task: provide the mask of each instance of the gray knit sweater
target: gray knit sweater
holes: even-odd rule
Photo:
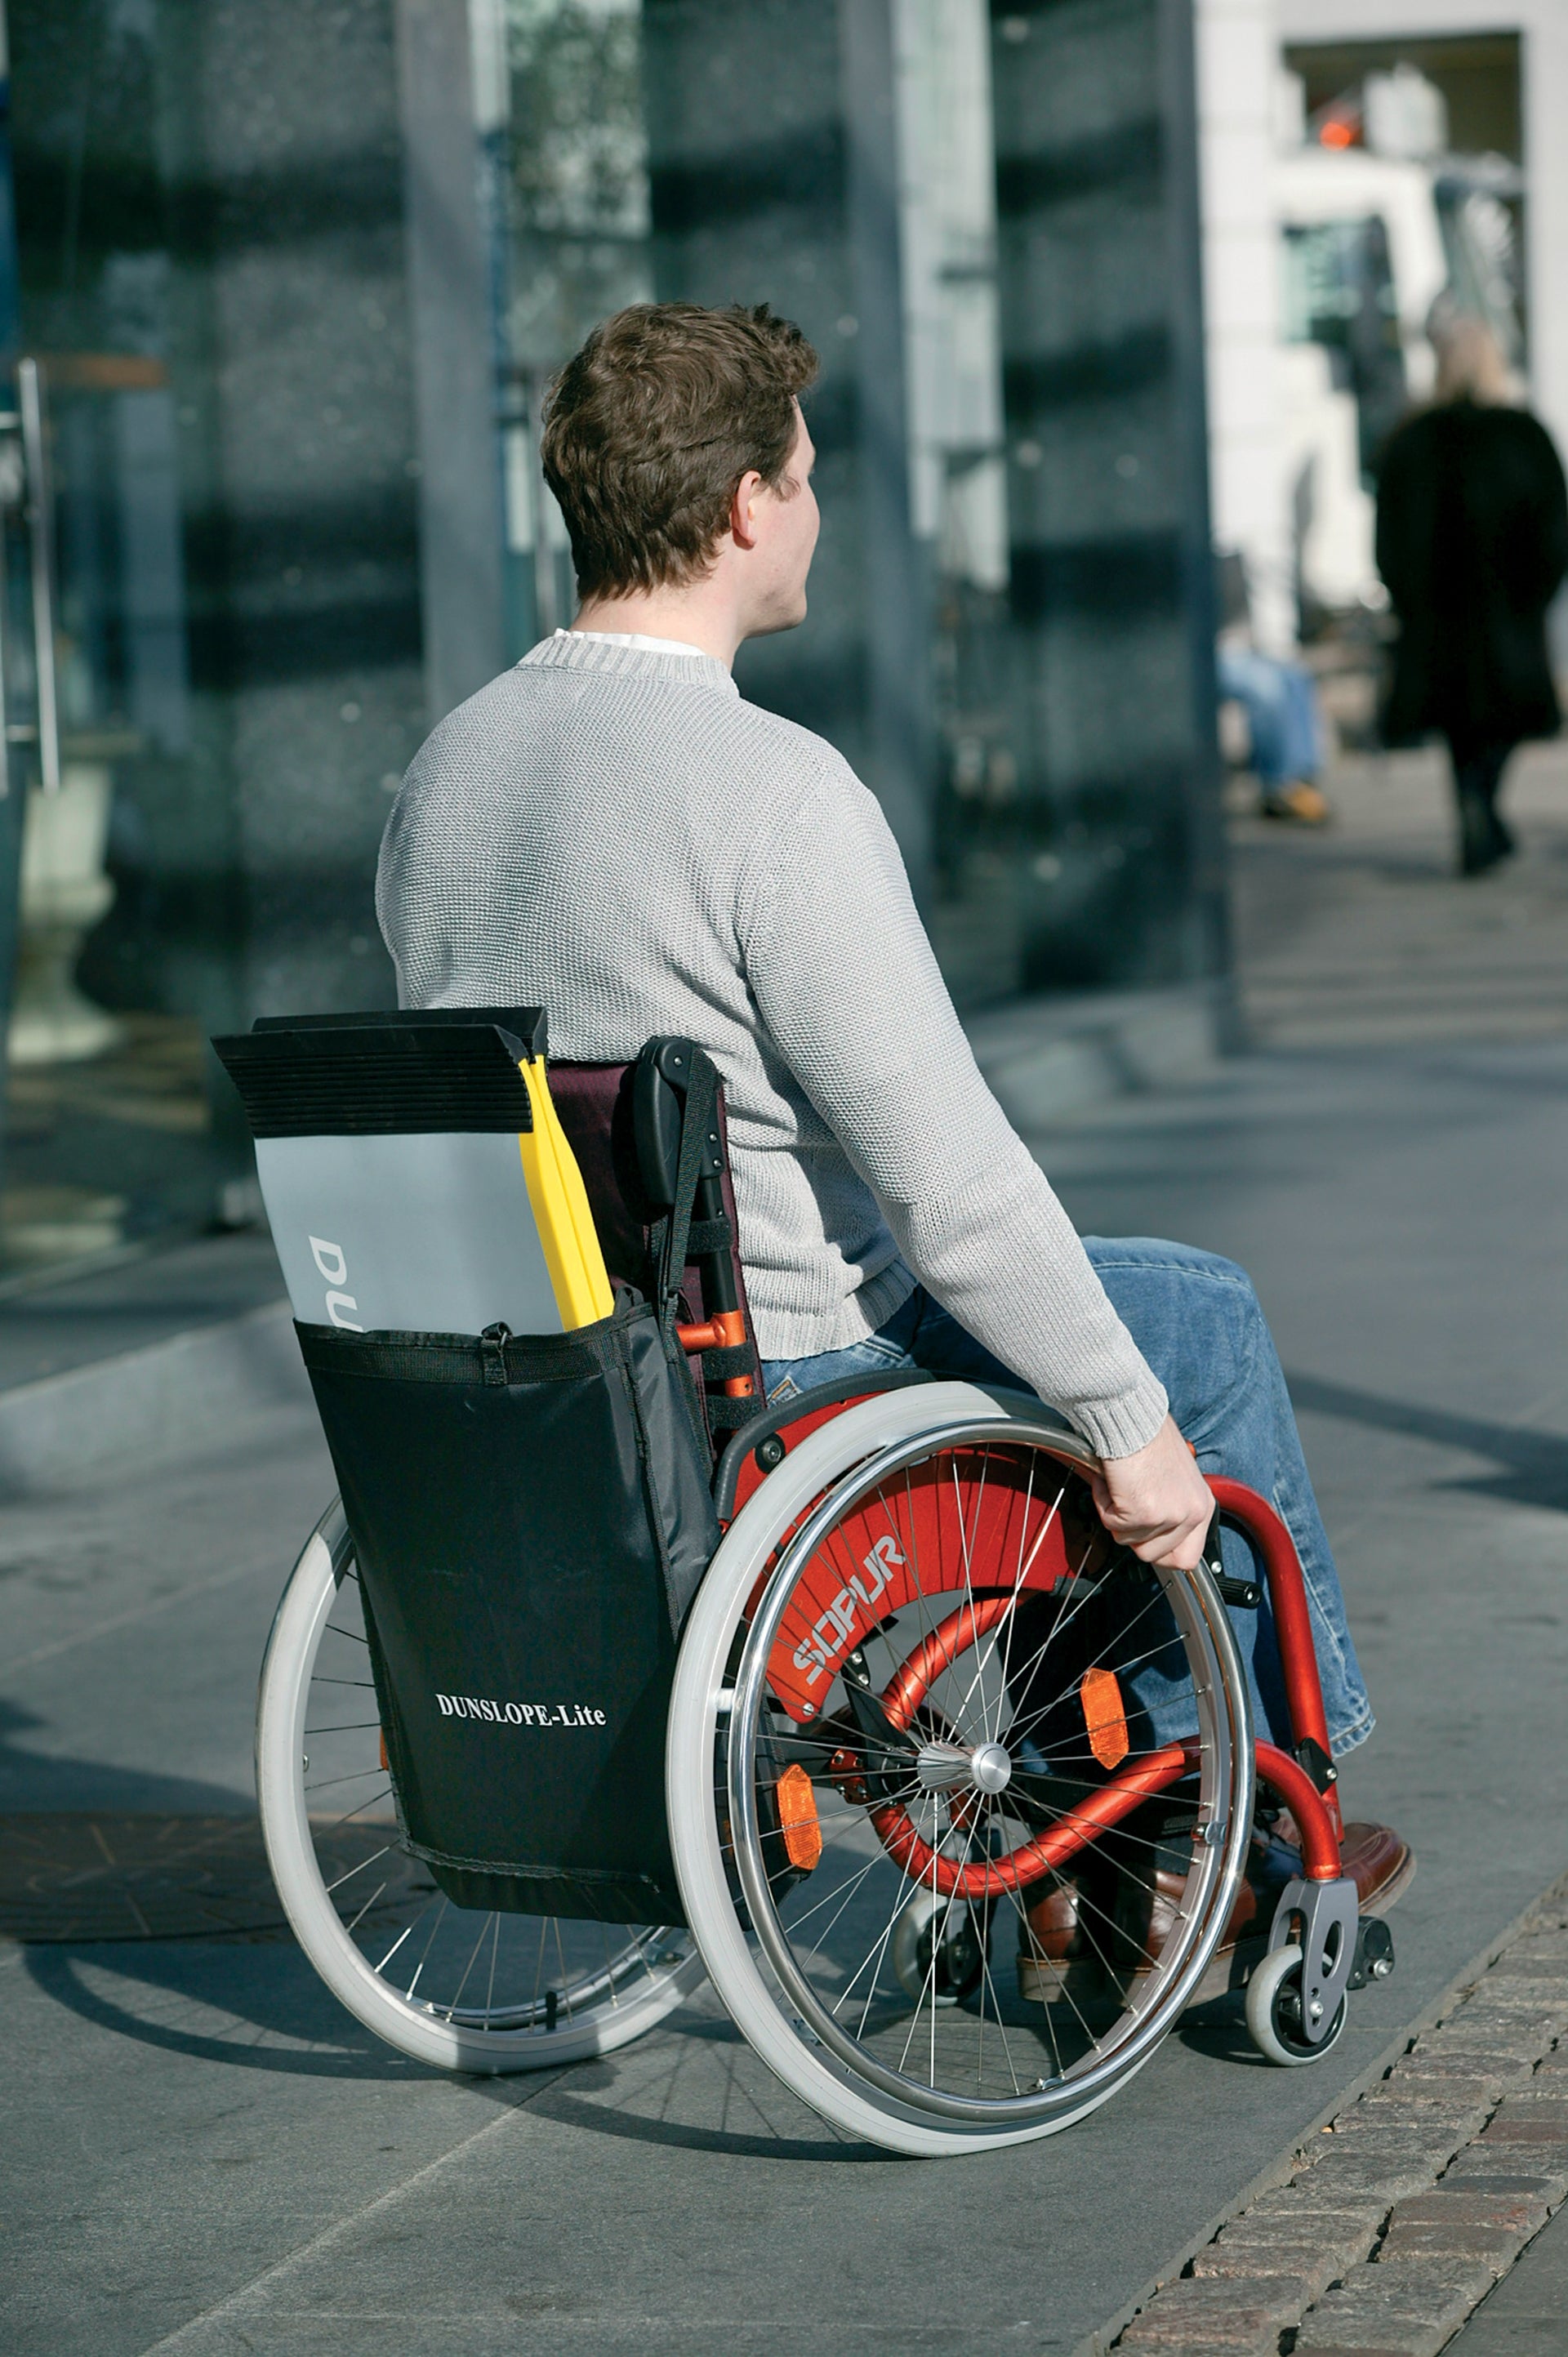
[[[913,904],[899,854],[877,802],[831,746],[744,699],[719,662],[557,634],[442,721],[413,762],[388,822],[378,873],[377,909],[406,1006],[542,1004],[553,1054],[564,1060],[628,1060],[653,1033],[690,1035],[712,1054],[725,1084],[735,1185],[752,1314],[765,1359],[803,1357],[862,1340],[887,1320],[917,1280],[1104,1455],[1127,1455],[1155,1436],[1165,1396],[1112,1309],[1060,1204],[981,1078]]]

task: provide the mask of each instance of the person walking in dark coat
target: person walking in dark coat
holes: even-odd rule
[[[1449,742],[1458,813],[1461,873],[1479,875],[1513,850],[1513,839],[1496,805],[1505,764],[1520,741],[1553,735],[1563,719],[1545,647],[1545,613],[1568,565],[1568,492],[1558,455],[1543,425],[1510,402],[1508,375],[1496,341],[1482,322],[1461,316],[1433,330],[1440,365],[1434,404],[1397,428],[1386,447],[1379,476],[1376,560],[1402,626],[1383,728],[1389,744],[1409,743],[1435,729]]]

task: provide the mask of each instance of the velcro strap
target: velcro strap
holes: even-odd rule
[[[710,1426],[715,1431],[734,1430],[750,1422],[760,1414],[765,1404],[759,1387],[756,1394],[748,1398],[731,1398],[720,1394],[709,1394],[704,1401]]]
[[[722,1215],[710,1220],[692,1222],[689,1225],[686,1248],[688,1262],[706,1254],[728,1251],[733,1245],[733,1233],[728,1218]]]
[[[757,1358],[748,1343],[703,1351],[700,1354],[704,1379],[711,1382],[746,1373],[756,1372]]]

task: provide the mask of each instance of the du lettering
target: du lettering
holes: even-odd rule
[[[308,1241],[316,1266],[329,1286],[325,1300],[328,1322],[338,1328],[361,1333],[365,1329],[357,1319],[342,1313],[358,1309],[356,1297],[342,1289],[347,1280],[346,1256],[338,1244],[311,1235]]]

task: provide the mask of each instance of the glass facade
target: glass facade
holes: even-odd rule
[[[424,726],[394,27],[382,6],[233,5],[223,0],[7,0],[15,239],[0,260],[9,309],[6,545],[13,592],[3,662],[10,725],[7,811],[22,818],[6,1096],[3,1269],[16,1276],[39,1265],[254,1214],[247,1143],[205,1038],[278,1006],[386,1004],[392,985],[371,907],[373,857],[387,800]]]
[[[156,969],[177,951],[167,920],[209,814],[192,707],[191,628],[172,354],[177,273],[159,200],[157,60],[133,15],[69,5],[11,13],[21,128],[15,156],[17,242],[11,256],[10,500],[4,518],[10,569],[5,656],[10,796],[23,818],[10,1024],[4,1245],[11,1267],[121,1241],[155,1200],[177,1220],[204,1214],[215,1186],[198,994]]]
[[[542,389],[596,318],[635,298],[767,299],[801,322],[823,356],[822,382],[809,401],[825,523],[808,624],[798,636],[742,651],[744,690],[833,738],[879,791],[898,832],[955,996],[968,1008],[1051,987],[1193,978],[1222,963],[1201,577],[1206,533],[1187,21],[1147,0],[1065,0],[1032,10],[989,10],[983,0],[757,0],[741,13],[694,0],[483,0],[475,22],[480,87],[493,91],[509,564],[513,649],[565,619],[571,587],[561,529],[538,476],[534,437]],[[766,128],[739,94],[767,91]]]
[[[802,325],[823,359],[810,404],[824,525],[805,628],[741,651],[742,691],[832,738],[884,800],[959,1003],[975,1010],[1036,991],[1203,980],[1224,960],[1212,717],[1189,15],[1186,0],[1064,0],[1004,10],[969,0],[9,0],[16,235],[0,297],[13,424],[0,428],[11,790],[0,832],[20,870],[5,1180],[9,1266],[248,1211],[244,1146],[202,1038],[260,1013],[388,1003],[392,988],[369,898],[385,800],[428,723],[573,612],[570,559],[537,463],[540,406],[552,373],[605,313],[639,298],[768,302]],[[46,781],[39,649],[55,668],[59,782]],[[24,449],[24,384],[38,389],[37,448]]]

